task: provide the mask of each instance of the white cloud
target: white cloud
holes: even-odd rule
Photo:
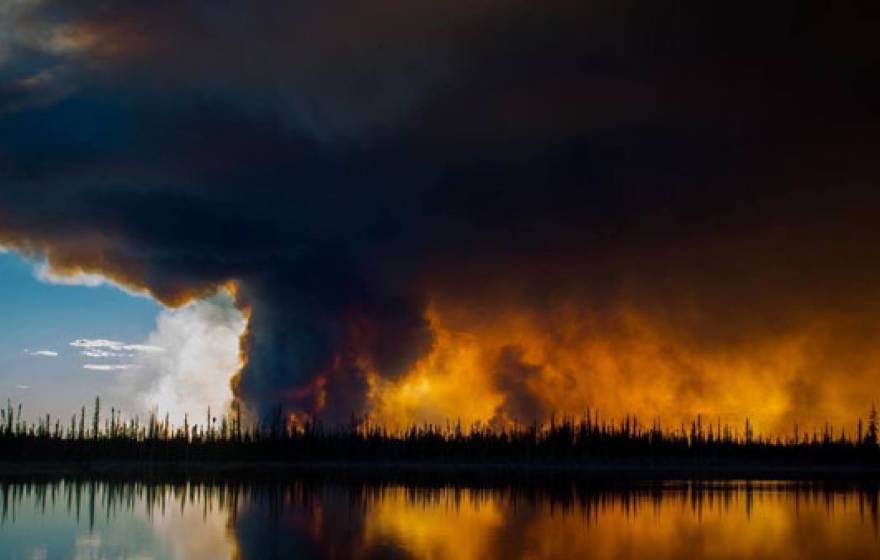
[[[52,269],[48,262],[39,262],[34,265],[34,277],[39,281],[47,284],[67,286],[81,286],[94,288],[105,286],[113,287],[135,297],[150,297],[145,291],[139,291],[119,284],[99,274],[81,272],[81,271],[71,274],[60,274]]]
[[[70,346],[81,348],[103,348],[120,349],[125,343],[118,341],[107,339],[78,339],[70,343]]]
[[[107,339],[78,339],[68,343],[71,347],[83,349],[81,353],[84,355],[94,357],[115,357],[122,349],[125,344],[124,342]]]
[[[142,367],[134,364],[86,364],[82,366],[84,369],[96,371],[122,371],[141,368]]]
[[[45,261],[34,265],[34,274],[35,278],[44,283],[58,285],[77,286],[96,287],[108,284],[107,279],[101,275],[78,272],[72,275],[62,275],[52,271],[51,267]]]
[[[81,351],[81,355],[88,357],[95,358],[117,358],[126,357],[125,355],[118,353],[105,350],[97,349],[89,349]]]
[[[47,350],[33,350],[25,349],[24,352],[30,356],[39,357],[58,357],[58,352]]]
[[[81,349],[81,355],[94,358],[113,358],[134,357],[134,353],[160,353],[166,350],[162,347],[154,345],[140,344],[129,344],[121,341],[108,339],[78,339],[69,343],[70,346]]]
[[[160,346],[140,344],[132,344],[123,346],[123,350],[145,353],[154,353],[165,352],[165,348]]]
[[[139,415],[157,408],[161,414],[169,413],[175,422],[181,422],[185,413],[201,418],[208,406],[219,416],[228,410],[232,397],[229,380],[239,367],[239,338],[245,326],[244,319],[227,296],[217,296],[208,300],[195,302],[178,309],[165,310],[158,316],[156,329],[143,344],[131,345],[136,353],[132,363],[138,365],[139,369],[121,372],[116,378],[113,398],[129,412]]]
[[[26,390],[30,389],[30,386],[21,384],[17,384],[15,387],[20,390]]]

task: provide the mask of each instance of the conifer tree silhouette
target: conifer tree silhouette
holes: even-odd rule
[[[867,432],[865,442],[868,444],[877,446],[878,440],[878,415],[875,403],[872,403],[872,408],[868,420]]]

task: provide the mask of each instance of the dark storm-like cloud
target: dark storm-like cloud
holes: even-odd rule
[[[599,318],[633,308],[689,348],[739,348],[817,317],[868,322],[878,305],[877,169],[873,162],[880,134],[876,48],[871,41],[878,11],[868,2],[703,3],[595,2],[426,2],[416,5],[371,1],[218,3],[166,2],[134,3],[46,0],[27,3],[9,14],[16,25],[0,42],[0,241],[24,251],[47,256],[57,270],[102,272],[175,305],[236,281],[239,304],[252,314],[243,344],[249,358],[236,384],[237,394],[256,410],[321,411],[334,419],[363,410],[369,371],[393,380],[432,347],[434,337],[425,315],[429,305],[465,307],[487,322],[499,310],[515,306],[537,314],[571,301]],[[518,402],[531,411],[536,401],[517,388]]]

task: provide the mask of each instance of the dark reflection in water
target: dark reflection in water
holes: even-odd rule
[[[57,480],[46,482],[0,482],[0,558],[150,559],[391,558],[469,559],[474,558],[781,558],[785,559],[880,558],[877,485],[844,486],[813,483],[752,482],[665,482],[613,487],[594,484],[451,486],[337,482],[306,480],[266,483],[240,482],[130,482]]]

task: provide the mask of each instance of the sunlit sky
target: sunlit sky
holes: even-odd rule
[[[102,360],[83,355],[83,349],[70,344],[81,339],[106,339],[134,343],[143,342],[154,328],[161,306],[149,297],[131,295],[110,285],[97,286],[57,285],[38,279],[34,264],[12,253],[2,253],[0,257],[0,387],[0,397],[20,402],[31,413],[51,412],[55,414],[78,409],[81,404],[90,403],[117,371],[102,371],[84,368],[94,364],[112,365],[120,360]]]
[[[199,411],[206,406],[223,407],[229,399],[228,379],[237,366],[237,341],[242,325],[240,316],[223,295],[174,310],[166,309],[150,297],[125,291],[96,277],[77,280],[55,278],[45,273],[39,262],[31,262],[13,253],[3,252],[0,259],[0,399],[23,405],[23,415],[29,420],[47,413],[65,418],[84,405],[91,407],[96,396],[102,397],[106,410],[113,406],[129,415],[142,414],[155,408],[171,413],[177,420],[185,412]]]

